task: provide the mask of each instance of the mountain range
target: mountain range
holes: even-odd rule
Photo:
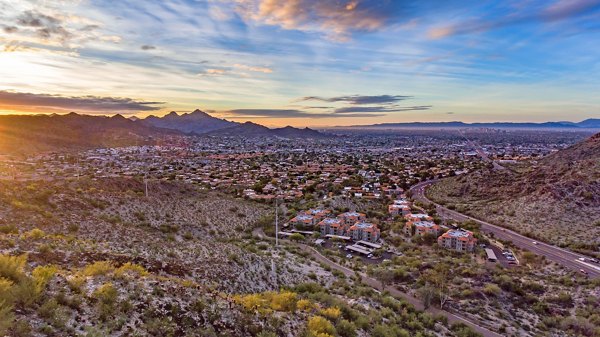
[[[152,143],[159,136],[176,135],[180,132],[166,129],[160,129],[132,121],[120,115],[110,117],[85,115],[70,113],[65,115],[10,115],[0,116],[0,154],[7,154],[41,152],[47,151],[87,149],[97,147],[112,147]]]
[[[225,120],[214,117],[198,109],[197,109],[190,113],[185,113],[180,115],[173,111],[163,117],[149,116],[143,119],[138,119],[135,121],[148,125],[161,128],[177,130],[187,134],[202,134],[217,130],[223,129],[238,125],[238,123]]]
[[[535,123],[531,122],[500,122],[478,123],[467,123],[459,121],[445,122],[418,122],[396,123],[386,123],[367,125],[357,125],[343,128],[427,128],[466,128],[470,127],[475,128],[513,128],[517,129],[530,128],[547,128],[590,129],[600,129],[600,119],[587,119],[580,122],[571,122],[567,121]]]
[[[176,130],[187,134],[209,136],[242,137],[248,138],[265,137],[300,138],[326,138],[331,136],[309,128],[300,129],[289,126],[281,128],[269,128],[262,125],[251,122],[239,123],[216,118],[198,109],[190,113],[185,113],[180,115],[175,112],[171,112],[163,117],[149,116],[144,119],[138,119],[137,122],[147,125],[160,128]]]
[[[115,115],[111,117],[78,114],[73,112],[65,115],[8,115],[0,116],[0,154],[12,154],[67,150],[77,150],[101,147],[113,147],[155,143],[162,138],[170,136],[189,136],[238,137],[255,138],[259,137],[304,138],[323,138],[331,136],[308,128],[301,129],[292,127],[277,128],[273,129],[251,122],[239,123],[217,118],[199,110],[179,115],[173,111],[162,117],[150,116],[143,119],[135,118],[126,118],[121,115]]]

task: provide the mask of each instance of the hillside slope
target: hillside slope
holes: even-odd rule
[[[600,133],[595,136],[568,148],[549,155],[538,162],[514,167],[513,170],[484,170],[468,175],[447,179],[431,187],[427,194],[431,199],[477,217],[516,229],[533,237],[538,237],[555,244],[568,245],[574,248],[596,250],[594,247],[600,244]]]
[[[147,143],[151,143],[155,137],[179,134],[175,131],[162,129],[140,124],[118,115],[112,117],[81,115],[74,113],[64,115],[14,115],[0,116],[0,154],[17,154],[50,151],[84,149],[96,147],[111,147],[124,146]]]
[[[122,178],[18,182],[0,180],[0,335],[17,336],[245,336],[316,336],[322,327],[331,336],[371,336],[373,330],[401,330],[401,335],[446,336],[463,336],[461,327],[453,327],[436,317],[418,312],[406,302],[382,295],[349,279],[338,279],[331,271],[303,256],[294,247],[282,242],[280,249],[274,249],[272,240],[259,240],[250,234],[264,216],[271,213],[271,208],[174,182],[151,181],[151,196],[144,197],[144,185],[141,180]],[[390,317],[391,307],[397,312]]]

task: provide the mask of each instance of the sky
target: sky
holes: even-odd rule
[[[140,117],[199,109],[229,120],[255,122],[270,126],[327,126],[419,121],[578,121],[600,115],[600,0],[447,1],[443,0],[142,0],[114,1],[94,0],[0,0],[0,114],[49,113],[119,114]]]

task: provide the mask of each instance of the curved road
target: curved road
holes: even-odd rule
[[[449,209],[433,202],[426,197],[425,192],[426,188],[438,180],[430,180],[412,186],[410,190],[414,200],[426,203],[430,203],[436,206],[437,213],[444,217],[453,219],[460,222],[468,220],[472,220],[480,224],[482,232],[489,233],[493,233],[495,238],[511,242],[516,246],[542,256],[567,268],[579,272],[584,269],[590,277],[600,277],[600,264],[596,264],[589,262],[583,262],[578,259],[586,257],[585,256],[574,252],[541,242],[532,239],[508,229],[471,217]]]

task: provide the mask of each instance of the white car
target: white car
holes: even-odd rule
[[[351,254],[347,254],[346,257],[347,258],[349,259],[353,257],[353,255]]]
[[[533,241],[532,244],[537,245],[538,245],[538,242],[537,241]]]

